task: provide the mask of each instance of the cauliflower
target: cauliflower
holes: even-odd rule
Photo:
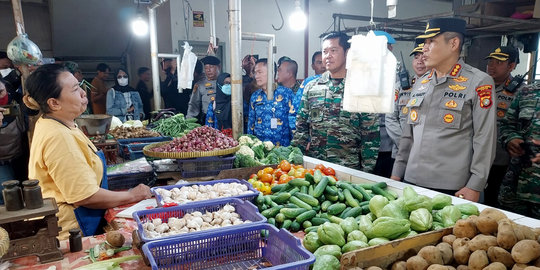
[[[252,139],[249,137],[244,135],[244,136],[239,137],[238,141],[241,146],[245,145],[249,145],[248,146],[253,144],[254,143]]]
[[[266,151],[270,151],[274,148],[274,144],[270,141],[264,141],[263,143]]]
[[[252,148],[258,146],[258,145],[262,145],[263,144],[260,140],[256,140],[252,146]]]
[[[246,155],[252,158],[254,158],[255,153],[254,152],[250,147],[246,145],[242,145],[238,151],[237,153],[240,154]]]

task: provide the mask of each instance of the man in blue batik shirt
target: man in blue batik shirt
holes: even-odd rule
[[[252,94],[249,105],[248,134],[253,134],[262,141],[270,141],[277,145],[288,146],[292,137],[291,127],[289,123],[289,119],[291,115],[295,115],[295,110],[292,105],[293,95],[292,90],[282,86],[278,86],[274,92],[274,100],[267,100],[267,59],[258,59],[255,65],[255,79],[259,89]]]

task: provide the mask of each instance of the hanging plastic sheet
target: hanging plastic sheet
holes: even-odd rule
[[[192,86],[192,82],[194,78],[193,75],[197,60],[197,56],[192,52],[192,46],[190,46],[188,42],[184,42],[184,47],[183,45],[184,50],[183,57],[181,63],[178,81],[178,85],[179,89],[190,89]]]
[[[343,102],[343,109],[350,112],[387,113],[391,112],[393,108],[397,60],[394,56],[387,48],[387,39],[383,36],[377,36],[371,31],[366,35],[356,35],[351,38],[351,47],[348,52],[346,66],[347,72]]]

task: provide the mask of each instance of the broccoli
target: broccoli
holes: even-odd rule
[[[255,158],[258,159],[263,159],[264,157],[264,147],[261,141],[260,140],[254,144],[251,148],[254,152],[255,154]]]
[[[277,163],[272,163],[270,164],[275,164],[279,163],[279,161],[283,160],[287,160],[291,151],[292,150],[288,147],[287,147],[279,146],[281,147],[277,147],[271,150],[269,154],[270,154],[274,153],[277,157],[278,161]]]
[[[301,165],[303,164],[303,155],[301,151],[298,147],[291,147],[292,149],[291,153],[289,155],[287,160],[292,164]]]
[[[279,164],[280,160],[278,156],[274,153],[270,152],[265,158],[261,160],[261,164],[262,163],[266,165],[275,164]]]
[[[266,153],[270,152],[274,147],[274,144],[270,141],[265,141],[263,142],[264,146],[265,149],[264,149]]]
[[[234,163],[235,161],[235,166],[240,167],[252,167],[261,166],[262,164],[254,159],[254,158],[248,155],[242,154],[237,153],[236,156]]]
[[[254,158],[255,154],[253,150],[249,147],[245,145],[242,145],[238,151],[237,150],[237,154],[241,154],[249,156],[250,158]]]

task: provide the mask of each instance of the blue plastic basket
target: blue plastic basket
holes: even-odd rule
[[[213,185],[219,183],[238,183],[247,186],[248,190],[252,191],[254,193],[235,196],[231,198],[237,198],[243,200],[251,201],[258,196],[259,191],[254,188],[251,184],[246,181],[235,179],[220,179],[222,180],[205,181],[203,182],[189,183],[177,185],[162,186],[156,187],[151,188],[151,192],[155,195],[158,207],[163,207],[162,199],[161,195],[155,191],[159,188],[170,190],[176,188],[181,188],[185,186],[200,185]],[[189,203],[204,202],[202,201],[194,201]],[[206,201],[212,201],[211,199]]]
[[[196,158],[188,159],[177,159],[178,165],[181,171],[182,177],[187,178],[200,177],[217,175],[223,170],[232,169],[235,157],[234,155],[232,156],[227,156],[205,157]]]
[[[119,139],[117,140],[119,145],[119,155],[125,159],[134,160],[140,158],[144,156],[142,149],[147,145],[157,142],[169,141],[173,139],[170,137],[152,137],[148,138],[141,138]]]
[[[179,218],[183,217],[186,213],[191,213],[197,211],[204,213],[207,211],[210,212],[214,212],[219,210],[227,204],[234,206],[241,219],[245,221],[248,220],[252,222],[250,223],[235,225],[231,225],[237,228],[239,227],[250,226],[259,223],[266,223],[267,219],[259,213],[257,207],[250,202],[241,200],[236,198],[223,198],[223,199],[193,203],[167,208],[158,208],[133,212],[133,217],[137,224],[139,237],[143,242],[147,242],[178,237],[182,237],[186,235],[190,235],[215,231],[216,229],[212,229],[201,231],[169,236],[158,238],[148,238],[144,233],[143,224],[156,218],[160,218],[165,223],[172,217]]]
[[[253,266],[268,269],[308,269],[315,260],[315,256],[306,250],[298,239],[284,229],[278,230],[275,226],[268,224],[254,224],[248,227],[222,229],[211,233],[185,236],[186,237],[155,241],[144,244],[142,248],[144,254],[149,260],[152,269],[247,269]],[[261,264],[266,261],[272,263],[269,268]]]

